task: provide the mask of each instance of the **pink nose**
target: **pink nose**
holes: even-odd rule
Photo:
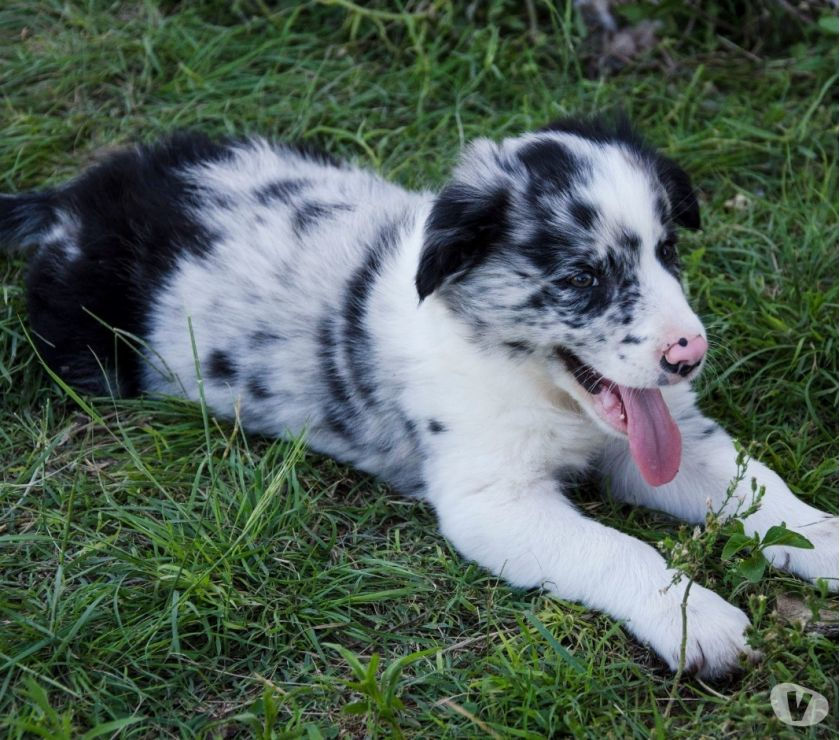
[[[699,334],[690,340],[684,337],[678,339],[670,345],[664,354],[664,358],[670,365],[681,365],[692,366],[697,364],[704,356],[708,348],[708,344],[705,338]]]

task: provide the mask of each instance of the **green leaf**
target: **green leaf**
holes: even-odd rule
[[[800,534],[789,530],[783,524],[770,527],[765,534],[761,542],[762,547],[781,545],[806,549],[814,549],[813,545],[807,538]]]
[[[26,677],[24,681],[27,687],[27,692],[31,699],[43,712],[48,718],[55,719],[57,715],[50,705],[47,693],[43,687],[36,681],[30,677]]]
[[[787,333],[791,328],[783,321],[773,316],[767,311],[763,311],[762,314],[766,322],[773,328],[780,332]]]
[[[838,16],[834,13],[821,16],[817,21],[817,26],[823,31],[830,34],[837,35],[840,30],[840,26],[838,23]]]
[[[377,653],[373,653],[370,658],[368,664],[365,677],[367,681],[375,681],[377,670],[379,663],[380,659],[380,655]]]
[[[551,646],[561,659],[577,673],[584,673],[585,670],[582,664],[563,646],[559,642],[533,612],[526,612],[526,618],[536,629]]]
[[[98,725],[81,736],[79,740],[87,740],[104,735],[113,735],[118,731],[128,726],[144,720],[145,716],[135,716],[115,720],[103,723]]]
[[[722,532],[725,534],[745,534],[744,524],[742,520],[736,518],[732,518],[727,521]]]
[[[742,561],[739,566],[740,573],[751,583],[757,583],[762,577],[767,566],[767,562],[762,555],[760,551],[756,550],[747,558]]]
[[[701,263],[706,251],[706,247],[701,247],[691,251],[686,257],[685,260],[686,265],[691,269],[699,269]]]
[[[400,678],[404,669],[417,661],[434,654],[440,650],[436,647],[417,651],[401,657],[391,662],[384,671],[381,680],[387,697],[394,696],[398,687]]]
[[[724,545],[721,557],[722,560],[729,560],[734,554],[751,545],[754,544],[754,539],[743,534],[736,533],[731,535],[725,545]]]
[[[364,682],[366,678],[366,670],[355,654],[343,646],[335,643],[322,643],[327,647],[329,647],[337,651],[348,664],[355,675],[360,681]]]
[[[370,708],[369,702],[365,701],[356,701],[358,702],[353,702],[346,705],[341,709],[343,713],[354,715],[359,715],[367,713]]]

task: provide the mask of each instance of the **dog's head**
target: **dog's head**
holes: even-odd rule
[[[676,475],[681,452],[679,433],[663,401],[658,387],[693,379],[701,369],[707,346],[703,325],[687,303],[679,279],[677,227],[700,228],[699,208],[688,176],[677,164],[647,147],[624,123],[561,121],[538,132],[502,141],[477,140],[466,150],[452,180],[437,197],[428,219],[416,283],[421,300],[433,293],[472,328],[477,340],[504,350],[543,358],[555,379],[606,431],[629,436],[632,451],[645,478],[654,485],[666,482]]]

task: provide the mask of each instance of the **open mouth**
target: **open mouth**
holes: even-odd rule
[[[566,348],[557,347],[555,351],[568,370],[587,394],[593,409],[597,416],[614,429],[628,437],[631,454],[644,479],[651,485],[658,486],[669,482],[678,474],[681,458],[681,434],[658,388],[635,388],[624,386],[607,378],[582,361]]]

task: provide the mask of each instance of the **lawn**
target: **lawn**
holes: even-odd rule
[[[722,562],[720,541],[701,565],[696,579],[748,611],[764,660],[741,675],[713,685],[685,676],[676,687],[664,666],[609,618],[534,591],[517,591],[460,558],[437,533],[432,511],[307,450],[302,443],[252,437],[190,404],[170,399],[117,400],[79,397],[49,378],[27,339],[22,256],[1,255],[0,265],[0,732],[7,737],[78,737],[90,729],[104,736],[413,737],[654,736],[658,737],[835,736],[838,719],[836,600],[789,576],[770,571],[755,585],[741,580]],[[440,186],[465,140],[520,133],[564,114],[623,107],[650,139],[690,170],[701,192],[705,230],[683,238],[689,292],[713,339],[712,363],[699,385],[703,407],[786,479],[798,496],[837,513],[837,23],[795,3],[756,2],[740,15],[731,2],[636,4],[623,7],[630,22],[656,16],[663,22],[657,47],[625,64],[598,64],[599,43],[567,4],[502,2],[292,3],[257,0],[178,2],[5,0],[0,7],[0,191],[15,191],[61,181],[108,149],[184,126],[231,134],[255,133],[314,142],[411,187]],[[680,525],[663,515],[619,506],[582,484],[575,499],[591,516],[652,543],[679,535]],[[802,684],[827,696],[830,716],[811,729],[790,729],[773,716],[768,691],[785,680]],[[782,604],[829,612],[803,626]]]

